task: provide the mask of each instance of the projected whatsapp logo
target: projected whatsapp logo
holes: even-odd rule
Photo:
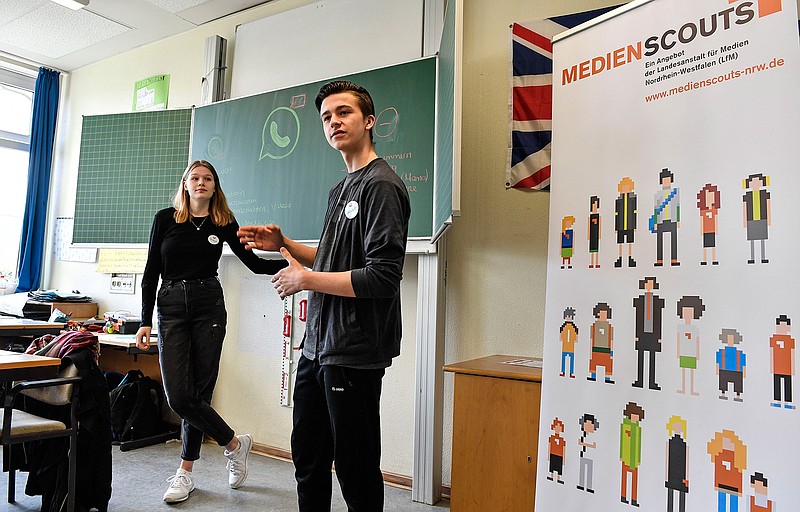
[[[285,158],[293,152],[299,139],[300,133],[300,121],[295,111],[287,107],[278,107],[270,113],[265,122],[262,131],[262,145],[260,153],[259,160],[266,158],[277,160]]]

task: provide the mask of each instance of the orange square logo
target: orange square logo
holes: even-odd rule
[[[765,17],[765,16],[779,12],[782,10],[782,0],[758,0],[759,12],[759,17]]]
[[[763,17],[782,11],[782,0],[758,0],[758,5],[759,17]],[[728,3],[731,4],[735,3],[739,0],[728,0]]]

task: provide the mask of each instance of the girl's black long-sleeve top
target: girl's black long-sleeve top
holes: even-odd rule
[[[152,326],[152,317],[155,304],[159,277],[166,280],[187,280],[211,278],[217,276],[218,264],[222,254],[223,242],[227,243],[238,258],[255,274],[272,274],[287,266],[287,261],[262,259],[247,249],[240,243],[237,233],[239,226],[235,219],[225,226],[214,225],[210,217],[196,217],[184,223],[176,223],[174,219],[174,208],[170,207],[156,213],[151,230],[147,261],[142,279],[142,326]]]

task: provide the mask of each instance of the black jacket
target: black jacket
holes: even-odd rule
[[[87,512],[92,509],[106,512],[111,495],[112,469],[110,407],[108,388],[103,374],[94,362],[91,351],[86,349],[71,354],[62,358],[73,362],[82,378],[79,390],[79,405],[77,416],[80,423],[77,442],[76,512]],[[66,438],[58,438],[31,443],[27,464],[29,473],[25,493],[31,496],[42,495],[42,511],[57,512],[66,494],[68,467],[67,451],[70,441]],[[65,408],[66,420],[69,416],[69,410]],[[28,400],[28,405],[34,401]]]

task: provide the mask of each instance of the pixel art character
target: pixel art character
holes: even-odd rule
[[[738,502],[743,492],[743,483],[742,474],[746,468],[747,450],[746,446],[732,430],[723,429],[721,432],[717,432],[707,446],[708,452],[714,465],[714,488],[718,494],[718,512],[738,512]]]
[[[718,230],[718,214],[721,203],[721,195],[717,186],[707,183],[698,193],[697,197],[701,220],[700,224],[703,249],[703,260],[699,263],[706,266],[708,262],[708,250],[711,250],[712,265],[719,265],[716,255],[716,237]]]
[[[563,436],[561,435],[564,431],[564,423],[556,416],[551,425],[551,429],[554,433],[548,437],[548,441],[549,451],[548,449],[549,472],[547,479],[553,481],[554,477],[559,484],[564,484],[562,477],[566,442]]]
[[[593,414],[584,413],[579,420],[581,431],[579,442],[580,450],[579,481],[577,485],[577,489],[584,490],[589,493],[595,493],[592,483],[593,477],[593,467],[594,459],[589,456],[591,452],[587,451],[596,449],[596,441],[588,442],[587,440],[589,435],[594,433],[599,427],[599,422]]]
[[[725,345],[716,352],[716,372],[719,378],[720,399],[727,400],[728,398],[727,393],[728,385],[731,384],[736,395],[733,401],[742,402],[743,382],[746,375],[746,355],[739,349],[735,346],[742,343],[742,336],[737,330],[733,329],[723,328],[719,339]]]
[[[650,219],[650,230],[657,234],[657,258],[654,266],[658,267],[663,266],[663,249],[664,235],[669,232],[671,244],[671,265],[676,266],[680,265],[677,254],[677,231],[680,225],[680,198],[679,189],[673,186],[674,175],[665,167],[659,174],[661,190],[655,194],[654,203],[654,212]]]
[[[623,411],[624,417],[620,427],[620,460],[622,465],[621,476],[621,502],[628,505],[627,482],[627,476],[631,474],[631,505],[638,507],[638,472],[641,461],[642,439],[642,429],[639,423],[644,420],[644,409],[634,402],[629,402]]]
[[[769,177],[759,173],[754,173],[744,180],[743,185],[746,191],[743,197],[743,225],[746,229],[747,239],[750,243],[750,258],[747,264],[754,264],[756,260],[755,255],[755,242],[760,240],[761,254],[761,263],[770,263],[765,254],[765,243],[768,237],[768,229],[772,221],[770,192],[763,187],[769,186]]]
[[[561,369],[560,376],[565,377],[566,362],[569,357],[570,363],[569,374],[570,378],[575,378],[574,372],[575,354],[575,345],[577,341],[578,332],[578,328],[573,321],[575,314],[574,308],[568,307],[564,310],[563,316],[564,320],[559,330],[559,335],[562,347]]]
[[[634,240],[637,218],[637,197],[634,191],[635,184],[630,177],[623,177],[620,181],[617,187],[619,194],[615,202],[615,229],[617,233],[617,240],[619,255],[614,264],[616,268],[622,267],[623,261],[623,244],[627,243],[628,253],[628,267],[636,267],[636,262],[632,257],[632,247]]]
[[[572,228],[575,222],[575,218],[572,216],[566,216],[562,219],[561,238],[561,269],[567,268],[572,269],[571,259],[573,255],[574,245],[574,231]]]
[[[613,326],[609,321],[613,312],[607,303],[597,303],[593,310],[593,314],[596,319],[591,326],[591,354],[589,364],[589,370],[590,374],[586,379],[590,381],[596,381],[597,367],[603,367],[604,371],[604,379],[606,383],[615,384],[612,378],[613,368]]]
[[[698,327],[692,321],[700,319],[706,308],[699,296],[684,296],[677,302],[677,315],[683,322],[678,324],[676,333],[677,343],[676,349],[681,371],[681,388],[676,392],[683,395],[686,391],[686,377],[688,372],[690,379],[690,395],[699,396],[694,387],[694,380],[697,363],[700,358],[700,336]]]
[[[795,409],[796,407],[792,402],[792,379],[795,372],[794,356],[795,340],[790,334],[791,320],[785,315],[780,315],[776,320],[776,333],[771,336],[769,341],[771,353],[770,362],[770,370],[773,375],[774,389],[774,400],[771,405],[778,408],[782,406],[787,409]],[[783,394],[781,394],[781,384],[783,384]]]
[[[679,512],[685,512],[686,495],[689,491],[688,470],[689,457],[686,437],[687,421],[674,414],[667,422],[666,427],[670,437],[666,444],[666,475],[665,486],[667,490],[667,512],[674,512],[674,495],[677,491],[679,497]]]
[[[754,493],[750,498],[748,506],[748,512],[774,512],[776,508],[772,500],[769,499],[768,494],[768,479],[760,472],[755,472],[750,479],[750,483]]]
[[[662,311],[665,305],[665,301],[653,292],[659,287],[655,277],[646,277],[639,282],[639,288],[646,292],[634,298],[633,303],[635,310],[635,347],[638,353],[638,367],[637,379],[632,385],[639,388],[643,387],[645,351],[649,353],[649,389],[660,390],[660,386],[656,382],[656,353],[661,351],[662,341]]]
[[[590,199],[590,212],[588,220],[588,235],[587,233],[590,257],[590,261],[589,268],[600,268],[599,259],[599,243],[601,236],[601,216],[599,212],[600,204],[600,200],[598,196],[592,196]]]

